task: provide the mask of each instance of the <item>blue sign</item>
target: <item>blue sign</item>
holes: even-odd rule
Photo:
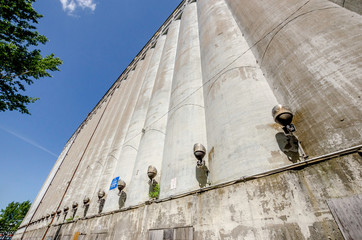
[[[118,180],[119,182],[119,177],[117,177],[113,179],[111,185],[110,186],[110,190],[117,188]]]

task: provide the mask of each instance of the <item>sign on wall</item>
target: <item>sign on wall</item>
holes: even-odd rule
[[[119,182],[119,177],[117,177],[113,179],[110,186],[110,190],[117,188],[118,180]]]

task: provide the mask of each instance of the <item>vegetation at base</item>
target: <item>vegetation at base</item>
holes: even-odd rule
[[[30,201],[26,201],[21,203],[17,202],[11,202],[5,209],[1,209],[0,214],[0,233],[3,235],[7,235],[15,233],[29,209],[31,205]]]
[[[35,0],[0,0],[0,112],[9,110],[10,111],[16,110],[22,113],[30,114],[27,105],[36,101],[38,98],[31,97],[24,95],[25,85],[29,85],[33,84],[35,80],[45,77],[51,77],[49,71],[59,71],[58,66],[62,65],[62,61],[53,54],[43,57],[40,50],[35,48],[40,44],[45,44],[48,40],[45,36],[37,33],[35,25],[42,16],[35,11],[32,6]]]
[[[149,193],[149,197],[152,198],[156,198],[156,200],[159,196],[160,190],[160,186],[161,185],[158,184],[154,185],[152,189]]]

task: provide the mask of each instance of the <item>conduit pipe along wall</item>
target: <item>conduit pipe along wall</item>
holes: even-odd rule
[[[108,193],[106,189],[109,189],[111,180],[112,180],[112,175],[115,167],[117,163],[117,159],[119,148],[122,146],[124,139],[125,118],[127,118],[127,115],[125,115],[125,109],[127,105],[127,102],[130,96],[132,88],[136,82],[133,79],[134,71],[132,70],[128,73],[128,77],[123,82],[125,84],[120,86],[121,91],[120,95],[123,95],[121,103],[115,113],[117,116],[114,123],[113,128],[114,137],[111,143],[111,146],[107,153],[106,157],[106,161],[104,165],[100,176],[95,189],[103,189],[106,193],[106,197]]]
[[[149,165],[153,165],[160,171],[163,153],[166,130],[167,118],[167,113],[169,105],[171,88],[172,83],[175,59],[180,22],[179,20],[173,20],[167,31],[167,36],[156,77],[155,83],[147,112],[145,124],[144,128],[145,130],[139,145],[135,168],[134,168],[133,172],[137,174],[145,174],[147,177],[147,169]],[[148,185],[147,180],[143,183],[136,181],[133,185],[128,187],[127,191],[133,188],[132,191],[137,191],[137,193],[133,192],[132,194],[139,196],[139,199],[134,199],[131,201],[139,201],[144,199],[148,199]],[[128,205],[131,203],[127,201],[126,204]]]
[[[279,101],[289,105],[296,114],[295,121],[297,128],[297,135],[302,142],[307,153],[312,156],[324,154],[351,146],[361,144],[362,138],[362,83],[361,79],[362,73],[362,16],[325,0],[292,0],[284,1],[280,0],[256,1],[239,0],[241,1],[226,0],[248,41],[249,45],[253,46],[253,51],[267,76],[268,81]]]
[[[102,134],[102,131],[100,131],[104,125],[104,121],[101,121],[96,132],[95,133],[93,138],[84,156],[84,160],[83,160],[79,169],[77,172],[70,188],[67,195],[67,202],[63,203],[71,207],[72,202],[76,201],[79,205],[78,209],[77,216],[83,216],[84,212],[83,205],[83,198],[87,197],[91,198],[91,196],[87,196],[83,195],[84,188],[95,187],[85,184],[84,180],[87,179],[87,172],[89,168],[93,168],[96,163],[98,162],[97,156],[92,156],[89,154],[93,152],[91,148],[96,143],[98,134]],[[113,95],[112,98],[106,101],[111,101],[108,106],[107,110],[105,114],[109,111],[109,107],[112,106],[112,101]],[[101,119],[105,121],[105,118]]]
[[[45,213],[49,214],[54,211],[55,211],[58,206],[70,179],[86,147],[91,135],[95,128],[104,109],[105,105],[106,104],[102,104],[101,108],[97,112],[93,114],[92,118],[87,121],[83,126],[79,133],[77,138],[70,149],[62,165],[54,179],[52,183],[52,186],[47,193],[42,204],[39,208],[35,216],[35,220],[41,218]]]
[[[201,60],[203,77],[206,119],[210,173],[212,183],[217,183],[243,175],[247,175],[288,164],[289,162],[285,156],[280,150],[274,136],[278,133],[271,117],[271,109],[277,102],[255,58],[237,25],[229,9],[224,0],[197,0],[200,35]]]
[[[118,130],[120,135],[115,136],[121,138],[119,145],[113,146],[110,153],[115,159],[115,161],[112,169],[107,177],[109,178],[112,177],[112,174],[115,174],[117,164],[118,164],[121,151],[130,121],[135,103],[138,97],[139,92],[141,88],[143,78],[140,78],[140,72],[142,72],[145,62],[144,60],[140,60],[135,67],[134,73],[131,79],[130,79],[132,86],[128,91],[129,96],[127,102],[125,102],[125,106],[120,123]],[[107,186],[103,188],[107,195],[107,200],[105,204],[104,210],[107,211],[113,208],[109,208],[109,204],[112,199],[111,192],[108,191],[112,179],[109,179]]]
[[[161,184],[161,198],[190,190],[196,189],[206,185],[207,177],[204,171],[196,167],[196,160],[193,154],[193,145],[196,143],[202,143],[207,148],[204,105],[202,86],[202,76],[200,58],[200,50],[198,29],[197,8],[196,3],[189,3],[182,12],[173,79],[167,126],[162,167]]]
[[[113,118],[114,118],[112,126],[114,127],[114,124],[118,124],[119,121],[122,113],[122,105],[124,105],[124,102],[127,101],[126,94],[128,84],[129,86],[129,81],[122,80],[118,89],[114,93],[110,100],[111,102],[105,115],[109,113],[110,113],[109,107],[113,105],[112,101],[113,102],[117,103],[116,108],[117,109],[112,110]],[[64,207],[65,206],[71,206],[73,202],[78,202],[79,206],[80,207],[82,203],[82,198],[80,202],[80,200],[75,198],[75,194],[80,191],[80,189],[84,187],[81,182],[83,178],[82,179],[82,175],[80,175],[81,170],[79,173],[77,173],[63,202]],[[115,134],[114,128],[110,130],[113,136],[109,137],[109,138],[113,139]],[[109,140],[105,138],[104,140]]]
[[[97,194],[98,190],[101,190],[106,192],[106,194],[109,187],[110,183],[108,183],[108,186],[100,186],[103,182],[104,177],[104,172],[106,171],[110,171],[107,161],[103,162],[102,170],[101,174],[96,176],[97,177],[93,178],[92,183],[95,187],[93,189],[93,193],[89,193],[92,197],[94,202],[98,200]],[[144,74],[141,73],[145,70],[141,70],[141,72],[138,77],[139,81],[138,83],[135,83],[137,87],[138,92],[136,93],[138,97],[137,101],[143,94],[144,93],[142,89],[145,87]],[[142,69],[148,68],[149,60],[153,55],[153,50],[149,50],[145,53],[146,55],[145,63],[142,65]],[[94,214],[98,213],[99,209],[99,208],[98,204],[95,204],[91,205],[89,214]],[[137,99],[132,97],[132,101],[128,101],[127,104],[133,106],[134,111],[136,111],[138,105],[133,102]],[[133,111],[133,114],[129,124],[129,128],[132,126],[133,122],[133,115],[135,114]],[[104,161],[106,158],[109,154],[111,149],[109,149],[104,157]],[[127,135],[129,135],[129,129],[125,138],[125,143],[127,140]],[[116,130],[116,123],[113,127],[113,132],[115,128]],[[113,173],[114,169],[112,169]],[[107,194],[106,197],[104,198],[107,198]]]
[[[142,124],[138,130],[132,128],[132,125],[135,119],[133,117],[136,106],[137,100],[141,97],[139,93],[142,91],[143,86],[149,65],[153,55],[154,49],[149,49],[145,58],[142,65],[139,70],[136,81],[137,81],[137,92],[134,92],[134,97],[131,102],[128,102],[127,110],[127,114],[129,114],[129,121],[125,130],[126,130],[125,141],[121,147],[119,156],[117,158],[117,165],[116,165],[113,173],[113,177],[120,177],[128,186],[130,178],[131,177],[127,178],[127,175],[131,175],[132,172],[136,154],[137,154],[137,149],[132,148],[132,143],[126,141],[131,138],[135,131],[141,132]],[[119,200],[118,189],[114,189],[109,191],[106,204],[108,210],[112,210],[119,209]]]
[[[76,194],[82,192],[84,188],[90,187],[88,186],[84,186],[83,182],[88,176],[87,171],[92,170],[96,171],[96,167],[100,167],[98,158],[97,154],[97,150],[103,148],[103,142],[107,139],[105,135],[106,129],[109,124],[112,118],[109,114],[110,110],[115,108],[115,104],[117,103],[117,93],[115,93],[106,100],[110,101],[106,110],[102,118],[86,151],[80,164],[79,169],[76,173],[74,178],[64,198],[60,209],[62,209],[66,206],[71,207],[73,202],[76,201]],[[63,221],[65,216],[58,219],[58,223]],[[81,206],[83,202],[78,202],[79,206]]]
[[[157,71],[160,65],[160,61],[166,38],[166,35],[161,35],[158,39],[154,48],[152,57],[144,82],[143,86],[132,117],[131,125],[130,125],[125,143],[125,145],[129,145],[138,150],[140,142],[142,135],[142,129],[144,126],[147,112],[152,92],[155,82]],[[144,166],[139,166],[139,164],[136,160],[137,156],[134,156],[133,160],[135,165],[132,171],[132,175],[130,183],[127,185],[129,186],[127,198],[127,204],[133,204],[141,199],[145,199],[147,196],[147,189],[145,189],[142,195],[142,187],[146,184],[147,178],[145,173],[134,171],[140,168],[144,169]]]
[[[127,100],[124,93],[125,89],[124,89],[127,84],[126,81],[122,81],[120,87],[115,89],[110,99],[110,102],[94,137],[95,144],[91,147],[93,151],[89,151],[87,158],[87,161],[83,161],[82,163],[81,171],[78,171],[79,181],[72,186],[72,190],[66,202],[65,200],[63,206],[71,206],[73,201],[75,201],[76,194],[75,191],[79,192],[82,198],[86,196],[90,198],[90,207],[97,205],[98,197],[93,198],[93,194],[88,191],[92,191],[96,186],[93,179],[97,178],[105,165],[105,159],[110,148],[116,132],[115,129],[120,119],[121,115],[118,111]],[[83,202],[77,199],[79,205]],[[89,208],[88,213],[91,212]]]

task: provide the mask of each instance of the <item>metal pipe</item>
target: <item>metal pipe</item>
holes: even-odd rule
[[[64,193],[58,206],[56,210],[57,211],[58,211],[66,194],[69,187],[77,171],[80,164],[81,163],[85,153],[98,127],[99,123],[100,123],[105,112],[106,111],[111,99],[113,95],[108,100],[107,105],[106,105],[104,110],[101,115],[99,120],[93,132],[81,157],[77,165],[69,182]],[[56,215],[54,215],[46,230],[42,238],[42,240],[44,240],[48,231],[51,226],[51,225],[54,220]],[[24,233],[25,235],[25,230]]]

